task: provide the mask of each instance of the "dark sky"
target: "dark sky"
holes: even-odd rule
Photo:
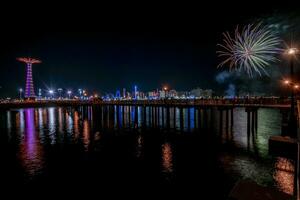
[[[287,8],[280,5],[265,5],[253,3],[252,5],[241,5],[238,9],[231,4],[197,5],[150,4],[140,5],[119,5],[119,8],[105,5],[75,5],[71,2],[63,4],[52,2],[53,3],[33,6],[29,5],[8,6],[7,10],[3,6],[1,15],[0,60],[1,71],[0,78],[0,96],[17,95],[17,89],[25,85],[25,65],[16,61],[16,57],[29,56],[39,58],[44,62],[33,67],[35,87],[44,89],[61,87],[70,89],[85,88],[91,91],[112,92],[119,88],[131,89],[135,83],[144,91],[160,88],[163,84],[167,84],[172,88],[179,90],[189,90],[196,87],[211,88],[218,91],[220,86],[215,82],[215,76],[220,70],[216,69],[217,64],[216,51],[216,44],[221,41],[222,32],[234,29],[237,24],[245,24],[258,17],[280,13],[294,12],[293,7]]]

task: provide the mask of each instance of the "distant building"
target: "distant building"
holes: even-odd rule
[[[155,91],[152,91],[148,92],[148,98],[150,99],[154,99],[159,97],[159,92]]]
[[[149,91],[151,92],[148,92],[148,98],[150,98],[150,99],[155,97],[155,90],[153,93],[153,91]]]
[[[126,96],[126,88],[123,88],[123,91],[122,96],[125,100]]]
[[[144,92],[138,91],[137,96],[138,99],[144,99],[145,97],[145,96]]]
[[[203,90],[199,88],[195,88],[197,89],[192,89],[190,92],[190,96],[197,97],[202,97],[203,94]]]
[[[205,98],[211,98],[213,95],[213,90],[209,89],[205,89],[207,90],[203,90],[203,92],[202,96]]]
[[[168,97],[172,98],[176,98],[177,96],[178,95],[176,90],[172,90],[168,91]]]
[[[210,89],[204,90],[200,88],[195,88],[197,89],[194,89],[189,92],[189,96],[191,97],[200,98],[208,98],[212,97],[213,93],[214,92]]]
[[[124,98],[128,99],[131,99],[132,97],[131,93],[129,92],[127,92],[125,96],[127,96]]]
[[[121,95],[120,94],[120,90],[117,90],[116,93],[115,98],[120,99]]]
[[[185,91],[178,91],[177,93],[177,97],[180,98],[185,98],[189,96],[189,92]]]
[[[166,96],[167,92],[163,90],[160,90],[159,93],[159,98],[166,98],[167,96],[167,94]]]

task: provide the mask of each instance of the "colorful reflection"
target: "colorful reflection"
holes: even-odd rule
[[[63,117],[63,112],[62,108],[58,108],[58,124],[59,132],[62,133],[63,131],[64,120]]]
[[[83,125],[83,139],[84,147],[85,151],[88,151],[89,150],[90,138],[90,129],[88,120],[84,120]]]
[[[21,141],[20,152],[20,156],[23,166],[29,177],[32,177],[38,173],[42,169],[44,164],[43,157],[43,149],[41,144],[40,143],[38,135],[35,128],[34,111],[34,109],[26,109],[24,110],[25,114],[25,127],[24,138],[22,142]]]
[[[11,134],[12,123],[11,125],[11,111],[7,111],[7,126],[8,136],[11,137],[10,133]]]
[[[21,111],[17,113],[16,118],[16,127],[19,131],[20,135],[21,135],[23,136],[25,128],[25,124],[24,113],[22,109]]]
[[[66,130],[69,135],[72,135],[73,133],[73,120],[71,115],[67,112],[65,113],[66,123]]]
[[[163,172],[168,173],[172,173],[173,171],[173,160],[172,149],[170,143],[164,143],[162,146],[162,162]]]
[[[116,150],[127,152],[139,159],[142,168],[144,162],[154,163],[155,166],[160,166],[164,178],[176,177],[177,163],[180,164],[181,156],[176,156],[176,165],[174,164],[175,152],[186,153],[176,145],[176,140],[186,139],[194,145],[199,138],[196,149],[203,144],[209,151],[202,151],[209,155],[210,147],[206,135],[211,135],[212,131],[202,135],[197,132],[193,132],[193,128],[205,127],[206,120],[203,110],[182,108],[182,114],[179,108],[170,108],[170,127],[176,129],[176,133],[180,130],[189,131],[190,134],[172,134],[172,143],[166,142],[158,146],[157,140],[159,133],[168,142],[171,134],[164,129],[158,130],[167,126],[166,118],[168,109],[159,108],[155,111],[154,107],[146,107],[144,116],[144,109],[140,107],[119,106],[119,116],[109,111],[110,107],[103,108],[99,113],[90,109],[74,108],[51,108],[27,109],[5,113],[8,120],[5,124],[8,133],[15,130],[21,136],[16,138],[21,140],[20,146],[16,145],[19,152],[20,161],[27,175],[34,177],[45,168],[44,155],[52,148],[62,151],[70,147],[80,151],[99,151],[103,149],[103,154],[113,155],[118,152],[111,153],[111,146],[116,145]],[[235,123],[232,132],[233,136],[230,142],[230,148],[224,147],[220,156],[222,160],[221,164],[225,174],[233,174],[240,178],[249,178],[262,185],[272,185],[274,179],[278,188],[288,194],[293,194],[293,162],[282,158],[276,160],[275,167],[270,163],[263,162],[267,155],[268,141],[271,132],[277,134],[279,129],[275,124],[279,124],[280,118],[280,113],[273,110],[261,110],[259,114],[260,123],[256,135],[251,133],[250,141],[247,137],[246,113],[244,109],[235,109],[234,114]],[[216,111],[212,120],[217,120],[212,129],[219,129],[219,111]],[[115,123],[118,119],[125,131],[111,129],[115,126],[108,125]],[[248,139],[250,147],[250,154],[256,144],[260,153],[249,156]],[[145,116],[147,128],[141,127]],[[149,171],[153,169],[151,165],[147,165]],[[64,139],[59,139],[60,135],[64,135]],[[100,121],[102,126],[96,126]],[[73,151],[67,152],[72,155]]]
[[[295,166],[294,168],[294,163],[292,160],[285,158],[279,157],[276,159],[275,166],[275,171],[273,176],[276,183],[278,189],[288,194],[291,194],[292,196],[294,189],[294,172]]]
[[[73,139],[77,140],[79,137],[80,132],[79,125],[79,115],[78,111],[74,111],[74,134],[75,138]]]
[[[42,131],[44,127],[43,122],[43,111],[40,107],[40,109],[38,109],[38,116],[39,122],[38,120],[39,124],[39,128],[41,132]]]
[[[48,120],[49,118],[48,125],[49,135],[51,142],[51,144],[55,144],[56,142],[56,120],[55,109],[53,108],[49,108],[48,111]]]
[[[143,123],[142,118],[142,107],[137,107],[138,111],[138,121],[137,119],[138,123],[138,126],[136,127],[141,127],[142,125],[142,121]]]

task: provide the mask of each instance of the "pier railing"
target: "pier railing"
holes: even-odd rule
[[[280,105],[285,106],[290,104],[290,101],[287,99],[160,99],[158,100],[117,100],[103,101],[104,104],[127,104],[134,105],[132,104],[145,105],[179,105],[195,105],[199,106],[203,105],[204,106],[208,105],[224,106],[228,105],[233,106],[256,105]]]
[[[149,106],[221,106],[244,107],[264,107],[285,108],[290,106],[290,99],[274,98],[244,98],[242,99],[166,99],[144,100],[103,100],[99,99],[87,100],[49,100],[27,101],[0,102],[0,108],[19,107],[27,107],[50,106],[70,106],[93,105],[126,105]]]

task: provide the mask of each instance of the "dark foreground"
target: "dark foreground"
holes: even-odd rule
[[[123,197],[130,196],[142,198],[150,197],[174,197],[181,195],[188,199],[193,196],[199,199],[214,199],[226,199],[230,191],[237,181],[244,179],[252,180],[261,185],[272,187],[289,194],[293,194],[293,161],[285,158],[268,156],[268,138],[272,135],[279,135],[281,130],[281,115],[279,110],[267,109],[260,109],[258,113],[258,128],[247,134],[246,113],[241,107],[234,110],[234,127],[226,127],[225,117],[221,119],[217,110],[210,112],[200,111],[190,108],[183,109],[183,121],[180,120],[180,110],[169,109],[171,113],[168,124],[166,117],[167,110],[160,107],[155,111],[146,108],[146,118],[142,118],[144,110],[139,107],[126,107],[118,109],[109,107],[94,109],[90,107],[70,108],[53,108],[20,109],[7,111],[2,111],[0,115],[1,139],[1,164],[0,179],[2,192],[20,195],[36,195],[41,191],[44,196],[55,195],[77,196],[102,195],[119,196]],[[220,126],[220,119],[224,120]]]

